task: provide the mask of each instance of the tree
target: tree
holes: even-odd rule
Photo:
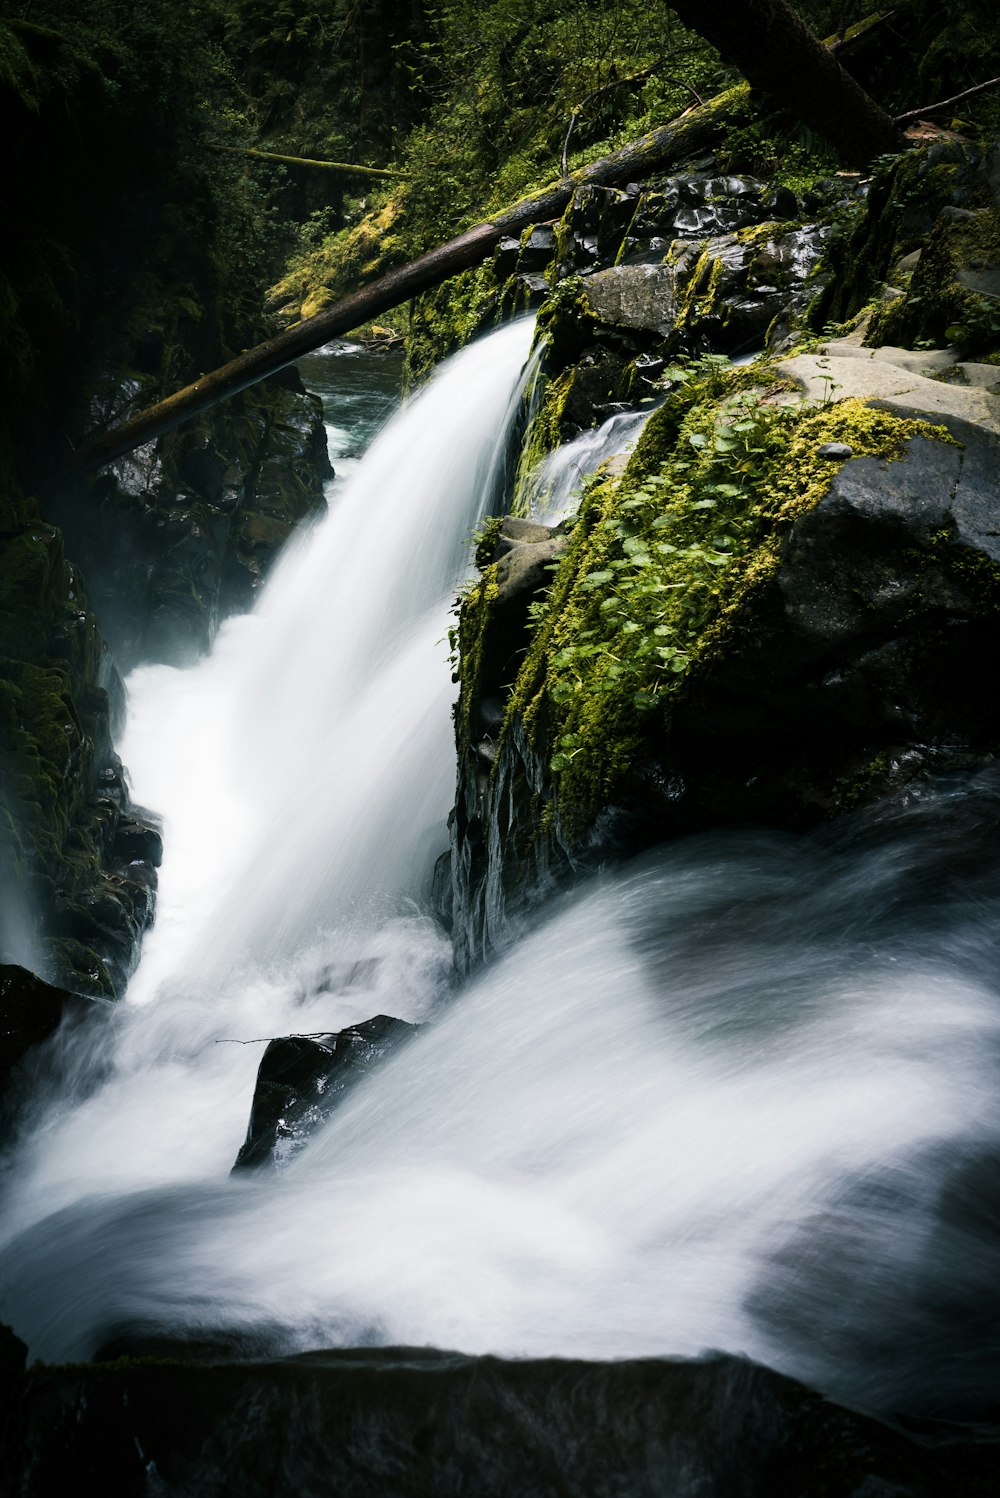
[[[687,27],[699,33],[740,70],[751,85],[765,93],[830,142],[847,164],[864,169],[876,156],[900,151],[905,144],[900,127],[843,68],[836,57],[784,0],[671,0],[671,7]]]

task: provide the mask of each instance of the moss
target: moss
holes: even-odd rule
[[[932,536],[927,556],[918,560],[926,565],[928,559],[943,571],[945,575],[970,601],[978,618],[1000,618],[1000,563],[984,554],[981,550],[958,544],[952,528],[947,528]]]
[[[824,269],[832,274],[810,311],[811,326],[818,330],[831,321],[847,321],[876,296],[899,258],[923,246],[945,207],[976,208],[989,202],[989,187],[982,170],[982,155],[977,149],[958,141],[945,141],[880,162],[864,204],[853,207],[837,223],[824,257]]]
[[[612,797],[651,736],[663,735],[673,710],[709,665],[751,628],[756,606],[778,569],[781,542],[793,520],[822,499],[840,462],[816,456],[824,442],[847,442],[857,456],[899,457],[914,434],[948,437],[946,433],[851,400],[820,409],[776,404],[777,383],[767,393],[747,387],[762,371],[724,371],[716,364],[673,396],[651,419],[621,480],[608,479],[589,488],[547,602],[539,612],[531,644],[508,703],[502,736],[520,719],[536,749],[548,746],[555,778],[557,819],[561,836],[571,844]]]
[[[995,206],[983,209],[966,219],[943,214],[935,224],[905,293],[874,313],[865,338],[866,345],[877,347],[889,342],[903,347],[956,344],[962,357],[992,358],[1000,349],[1000,303],[995,295],[980,293],[962,284],[961,273],[989,271],[1000,277],[1000,211]]]
[[[525,481],[545,459],[566,440],[567,434],[564,425],[564,414],[576,380],[576,370],[572,367],[555,378],[545,382],[540,401],[530,422],[519,458],[515,483],[514,513],[528,513],[528,490]]]
[[[473,728],[480,684],[484,678],[484,657],[493,605],[498,593],[495,564],[485,564],[481,580],[469,590],[459,602],[457,628],[449,632],[459,688],[459,698],[456,707],[456,736],[460,752],[473,743]],[[487,534],[477,548],[477,561],[482,565],[492,549],[492,538]],[[502,516],[490,522],[493,539],[502,523]]]

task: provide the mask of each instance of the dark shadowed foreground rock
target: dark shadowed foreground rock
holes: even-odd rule
[[[1,965],[0,970],[0,1090],[5,1087],[11,1071],[28,1049],[48,1037],[57,1027],[67,1006],[86,1002],[77,996],[49,985],[32,973],[16,965]]]
[[[918,1445],[880,1423],[830,1403],[790,1379],[739,1359],[718,1355],[692,1362],[653,1359],[606,1364],[556,1360],[513,1362],[410,1349],[316,1352],[279,1362],[210,1366],[162,1362],[31,1370],[12,1391],[5,1466],[13,1492],[28,1498],[93,1491],[129,1498],[156,1493],[205,1498],[330,1498],[528,1498],[839,1498],[973,1498],[990,1493],[995,1447],[956,1444],[942,1451]]]
[[[246,1141],[240,1151],[233,1171],[262,1167],[283,1168],[368,1071],[416,1033],[418,1026],[389,1016],[380,1015],[339,1032],[319,1037],[291,1036],[273,1040],[266,1049],[259,1068]]]

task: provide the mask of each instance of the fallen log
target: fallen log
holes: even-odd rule
[[[502,238],[562,214],[576,188],[585,185],[614,186],[665,168],[712,145],[733,116],[745,110],[747,89],[742,84],[689,111],[677,120],[542,189],[486,221],[334,302],[331,306],[258,345],[118,425],[87,436],[60,467],[57,479],[99,468],[264,379],[295,360],[487,258]]]
[[[409,175],[401,170],[383,169],[366,165],[295,156],[252,147],[233,146],[218,144],[211,148],[217,151],[262,159],[298,167],[326,170],[341,174],[351,174],[393,180],[407,180]]]

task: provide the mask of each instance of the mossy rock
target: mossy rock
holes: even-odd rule
[[[991,482],[995,439],[982,429],[966,430],[966,448],[940,427],[854,399],[811,405],[796,399],[780,365],[726,371],[718,364],[680,385],[651,417],[622,478],[608,477],[587,489],[549,593],[536,603],[523,662],[513,683],[490,677],[498,581],[490,567],[462,610],[459,731],[460,782],[452,862],[457,898],[456,932],[467,961],[485,948],[502,930],[504,909],[520,909],[555,879],[693,827],[756,819],[801,829],[879,791],[879,777],[864,770],[883,749],[901,776],[940,767],[944,743],[952,765],[1000,752],[1000,716],[982,694],[988,663],[1000,645],[1000,560],[990,536],[1000,521],[1000,501]],[[501,705],[485,756],[478,741],[494,697]]]
[[[875,311],[864,342],[872,347],[888,344],[917,347],[956,345],[961,358],[992,362],[1000,356],[1000,209],[993,206],[973,212],[964,209],[946,208],[937,219],[927,239],[905,292]]]
[[[948,207],[973,212],[990,205],[991,195],[987,172],[987,154],[981,148],[956,140],[942,140],[882,163],[863,203],[837,222],[826,254],[827,282],[810,311],[811,326],[818,331],[832,323],[846,323],[875,300],[901,259],[926,245],[933,228]],[[886,335],[884,341],[899,342],[897,335]]]

